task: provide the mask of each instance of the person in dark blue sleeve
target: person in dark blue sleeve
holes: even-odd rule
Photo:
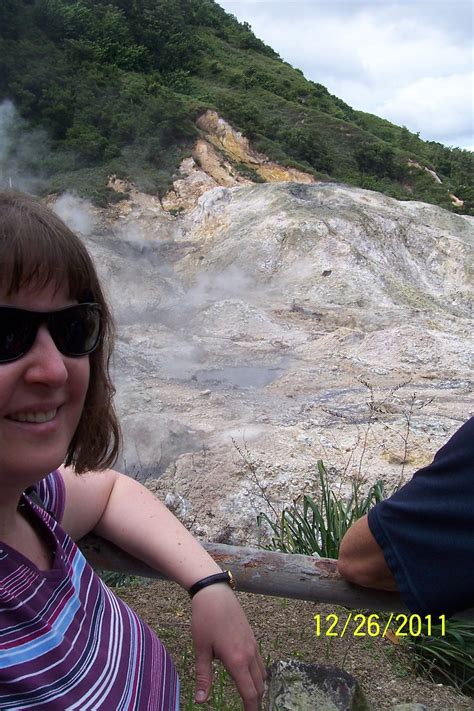
[[[341,543],[338,565],[339,573],[349,581],[363,586],[388,590],[398,590],[407,607],[414,613],[450,616],[458,612],[474,607],[474,417],[470,418],[436,454],[432,463],[416,472],[411,480],[390,497],[377,505],[349,529]]]

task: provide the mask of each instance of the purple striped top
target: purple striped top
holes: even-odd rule
[[[105,711],[176,711],[178,707],[178,679],[172,660],[156,635],[128,606],[111,592],[94,572],[74,542],[59,526],[65,503],[65,488],[60,472],[53,472],[36,486],[46,511],[23,495],[25,511],[53,552],[53,565],[50,571],[41,571],[30,561],[10,546],[0,542],[0,709],[36,709],[40,711],[90,711],[98,709]]]

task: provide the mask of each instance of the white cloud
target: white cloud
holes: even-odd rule
[[[470,58],[468,49],[452,44],[442,32],[436,28],[424,28],[423,30],[411,20],[400,20],[382,25],[377,22],[378,18],[365,14],[351,26],[351,33],[355,33],[359,38],[360,42],[357,48],[365,66],[374,83],[381,86],[388,81],[391,86],[401,86],[408,80],[429,76],[442,76],[470,67]],[[350,38],[345,36],[347,42]]]
[[[377,113],[386,117],[395,123],[419,127],[420,132],[427,138],[443,137],[448,143],[457,137],[468,135],[472,130],[472,114],[465,110],[472,98],[473,77],[471,73],[438,77],[428,77],[419,79],[402,87],[377,107]]]
[[[325,85],[328,90],[355,108],[376,114],[421,133],[424,138],[451,142],[451,138],[464,146],[472,145],[473,98],[472,83],[472,32],[473,12],[471,0],[397,0],[331,0],[218,0],[225,9],[252,26],[255,33],[292,65],[301,69],[307,78]]]

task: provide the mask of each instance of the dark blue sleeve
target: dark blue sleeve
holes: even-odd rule
[[[420,614],[449,615],[474,607],[474,418],[470,418],[437,453],[431,464],[415,473],[414,478],[392,496],[374,507],[368,514],[369,527],[376,540],[395,579],[402,598],[410,610]]]

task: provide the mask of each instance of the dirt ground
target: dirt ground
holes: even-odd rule
[[[319,613],[322,621],[330,613],[338,614],[342,620],[348,613],[343,609],[301,601],[289,600],[239,593],[239,598],[261,646],[262,654],[267,663],[280,659],[295,659],[343,668],[358,680],[373,711],[389,711],[395,703],[417,702],[432,711],[474,711],[474,700],[459,693],[453,688],[416,675],[410,653],[403,644],[396,644],[389,639],[373,638],[355,638],[351,633],[342,639],[316,635],[314,615]],[[187,701],[192,693],[193,665],[192,648],[190,640],[190,607],[188,595],[177,586],[162,580],[120,588],[116,592],[141,615],[144,620],[156,631],[171,653],[179,670],[182,686],[182,709],[188,708]],[[224,704],[210,703],[199,708],[206,710],[236,711],[241,707],[231,681],[222,692]],[[217,680],[222,677],[216,672]]]

